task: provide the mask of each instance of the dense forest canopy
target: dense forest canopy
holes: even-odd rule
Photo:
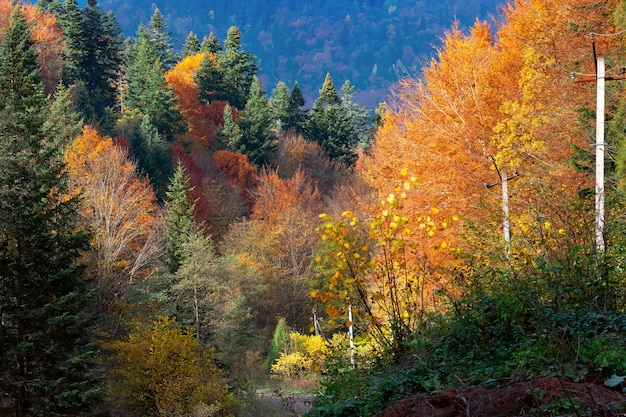
[[[533,390],[512,403],[511,415],[593,414],[598,408],[616,415],[624,411],[623,383],[626,379],[625,181],[626,177],[626,92],[624,81],[626,3],[618,0],[513,0],[499,9],[497,22],[477,20],[467,28],[453,20],[417,76],[403,78],[393,86],[391,98],[372,111],[357,101],[359,73],[324,63],[317,80],[301,78],[300,68],[274,83],[246,37],[252,33],[249,23],[231,24],[251,12],[271,27],[278,14],[243,6],[233,18],[218,19],[224,34],[188,34],[180,46],[172,32],[172,9],[150,8],[150,15],[125,36],[116,14],[94,0],[40,0],[35,4],[0,0],[0,414],[14,416],[265,416],[257,384],[316,391],[310,417],[375,416],[392,402],[410,395],[529,380],[547,375],[614,388],[618,401],[603,403]],[[345,38],[344,27],[360,19],[370,32],[385,20],[387,36],[395,30],[385,19],[413,10],[389,1],[382,4],[350,4],[345,10],[327,1],[295,6],[294,18],[283,4],[284,21],[312,28],[311,48]],[[596,145],[596,67],[598,55],[606,58],[605,183],[595,186],[596,157],[605,147]],[[362,10],[335,26],[324,21],[349,10]],[[327,16],[300,20],[314,5]],[[605,203],[603,228],[598,227],[600,200]],[[309,82],[315,92],[307,103],[304,88]],[[317,65],[315,56],[300,61]],[[359,43],[364,50],[377,41]]]
[[[281,80],[290,85],[297,81],[310,104],[328,71],[340,82],[349,79],[357,88],[356,100],[371,109],[386,97],[391,84],[404,77],[415,75],[432,55],[433,45],[438,45],[445,31],[457,20],[462,28],[470,27],[476,19],[488,19],[499,14],[498,6],[504,3],[500,0],[451,1],[348,1],[336,2],[317,0],[303,2],[283,1],[202,1],[192,0],[181,4],[164,0],[136,1],[108,0],[100,2],[103,9],[114,11],[125,34],[132,35],[139,23],[147,24],[155,6],[160,9],[180,49],[189,32],[193,32],[201,39],[213,32],[222,40],[230,26],[237,26],[242,30],[244,47],[259,58],[262,83],[269,88]]]

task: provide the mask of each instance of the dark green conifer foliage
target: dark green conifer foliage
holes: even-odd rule
[[[218,130],[216,136],[220,144],[225,147],[232,150],[240,149],[243,133],[233,117],[233,108],[228,104],[226,104],[223,114],[224,120],[224,126]]]
[[[324,84],[308,118],[305,135],[308,140],[315,141],[322,147],[329,157],[336,161],[351,165],[355,163],[357,156],[356,150],[359,138],[355,132],[353,122],[347,110],[342,106],[341,99],[335,88],[331,76],[327,74]]]
[[[141,118],[141,123],[133,129],[131,136],[131,149],[133,157],[136,159],[139,170],[144,174],[148,175],[158,200],[162,201],[164,200],[168,183],[173,171],[172,166],[171,155],[167,142],[153,124],[149,116],[145,115]]]
[[[165,221],[167,241],[168,260],[167,263],[168,268],[171,273],[176,273],[182,264],[184,257],[184,253],[183,246],[190,236],[198,232],[196,222],[194,216],[195,202],[190,199],[192,189],[189,178],[186,174],[180,162],[175,170],[169,186],[166,193],[167,198],[165,204],[167,211]]]
[[[182,52],[182,58],[194,55],[200,53],[202,47],[199,38],[192,32],[190,32],[185,41]]]
[[[63,4],[57,9],[52,9],[51,11],[56,11],[59,26],[63,32],[63,38],[65,42],[64,57],[65,55],[65,64],[62,69],[61,76],[63,83],[68,86],[75,84],[80,81],[85,81],[87,77],[83,63],[86,55],[87,42],[82,13],[78,5],[77,0],[65,0]]]
[[[285,131],[289,120],[290,100],[290,93],[288,87],[283,81],[279,81],[272,92],[270,101],[270,105],[274,119],[278,122],[281,129]]]
[[[162,52],[157,49],[154,41],[151,37],[149,29],[140,24],[135,44],[129,51],[129,60],[126,70],[126,75],[128,82],[128,87],[126,97],[126,108],[127,116],[133,117],[137,115],[147,115],[153,124],[163,136],[171,140],[175,132],[180,131],[181,127],[182,116],[177,106],[177,100],[173,90],[166,84],[164,76],[166,69],[161,60]]]
[[[118,78],[123,58],[122,54],[123,38],[121,29],[114,15],[110,12],[106,13],[102,11],[96,0],[88,0],[87,5],[82,9],[83,24],[81,36],[77,43],[82,42],[82,50],[75,52],[79,59],[78,66],[78,79],[85,84],[92,104],[95,117],[100,120],[110,114],[116,103],[116,90],[113,82]]]
[[[230,105],[240,110],[242,110],[247,103],[251,86],[254,78],[259,70],[256,58],[252,53],[242,50],[241,39],[241,33],[239,29],[233,26],[228,31],[226,39],[224,43],[224,50],[217,54],[219,67],[222,71],[224,75],[224,88],[227,100]]]
[[[88,235],[76,232],[76,199],[67,199],[67,181],[59,155],[61,151],[54,141],[45,137],[43,128],[47,112],[47,101],[29,36],[30,30],[18,7],[14,7],[8,28],[3,33],[0,53],[0,415],[20,417],[31,416],[73,416],[85,414],[101,398],[93,379],[95,346],[89,340],[87,328],[87,311],[90,300],[82,270],[77,264],[80,252],[88,248]]]
[[[286,122],[285,129],[289,130],[293,129],[297,134],[303,133],[307,117],[307,111],[303,108],[305,104],[305,99],[300,89],[297,81],[296,81],[291,91],[289,102],[288,117]]]
[[[224,73],[211,58],[205,56],[201,63],[200,68],[194,73],[194,79],[197,85],[199,93],[199,98],[201,102],[208,104],[215,101],[226,101],[227,97],[225,89],[224,78]]]
[[[174,51],[174,47],[177,41],[178,40],[172,38],[172,33],[168,31],[168,27],[159,8],[155,7],[153,14],[149,23],[148,27],[153,45],[159,55],[159,59],[166,69],[171,68],[178,60],[178,58]]]
[[[209,53],[216,54],[223,50],[221,43],[217,37],[214,32],[211,32],[208,37],[204,38],[201,45],[201,51]]]
[[[272,111],[259,80],[255,76],[250,91],[250,96],[245,108],[240,117],[239,125],[243,134],[238,147],[232,150],[238,151],[248,156],[250,162],[260,168],[269,163],[271,157],[275,149],[276,141]]]
[[[76,111],[68,90],[63,84],[59,84],[55,93],[54,101],[51,103],[49,116],[43,126],[46,137],[52,139],[62,149],[69,145],[80,134],[85,123]]]

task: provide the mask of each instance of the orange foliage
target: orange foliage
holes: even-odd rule
[[[214,103],[210,106],[205,105],[200,103],[198,89],[193,77],[194,73],[199,69],[202,61],[206,56],[209,59],[215,59],[214,55],[201,54],[197,54],[186,57],[182,60],[173,68],[165,74],[166,82],[173,88],[178,100],[179,106],[189,127],[189,131],[186,137],[182,138],[183,142],[191,143],[192,149],[198,146],[198,150],[203,149],[214,143],[215,137],[215,133],[218,127],[223,124],[223,110],[226,103]]]
[[[230,183],[238,188],[241,197],[250,211],[254,202],[252,196],[252,192],[258,184],[258,171],[256,167],[250,163],[247,156],[237,152],[223,150],[213,153],[213,165],[214,169],[225,176]]]
[[[82,134],[66,149],[65,158],[73,192],[82,195],[80,214],[84,227],[93,233],[91,258],[87,263],[90,275],[94,277],[99,290],[99,301],[101,306],[110,311],[137,278],[142,277],[154,268],[156,259],[162,250],[160,224],[157,214],[157,207],[154,194],[147,178],[139,178],[136,173],[136,166],[128,157],[127,151],[115,145],[111,138],[100,136],[95,129],[85,125]]]
[[[57,18],[52,14],[48,12],[43,12],[38,8],[28,3],[21,3],[22,11],[27,21],[32,27],[31,39],[35,42],[34,48],[37,55],[37,61],[41,69],[41,76],[45,83],[45,89],[46,93],[50,94],[54,92],[59,78],[59,74],[62,63],[62,57],[63,41],[62,32],[57,25]],[[0,30],[4,30],[9,24],[9,18],[15,3],[11,0],[0,0]]]
[[[357,169],[384,199],[401,180],[403,167],[420,180],[416,192],[412,192],[405,203],[411,213],[423,213],[435,206],[447,217],[460,216],[477,222],[498,235],[501,229],[499,222],[493,222],[494,214],[501,216],[500,180],[494,166],[494,159],[499,170],[519,170],[521,177],[509,184],[511,218],[515,233],[522,234],[521,223],[525,217],[559,217],[551,201],[565,202],[588,180],[570,167],[568,160],[576,146],[587,150],[587,138],[581,136],[575,109],[586,104],[593,108],[593,86],[572,84],[570,71],[593,72],[593,63],[589,38],[589,31],[607,33],[616,32],[609,16],[618,1],[597,3],[590,0],[518,0],[504,9],[505,20],[493,35],[485,23],[477,23],[468,34],[454,28],[447,34],[437,56],[424,71],[423,80],[406,80],[401,83],[370,153],[362,158]],[[460,228],[450,227],[447,232],[460,236]],[[491,189],[485,189],[484,183],[499,184]],[[602,48],[610,48],[612,43],[604,42]]]

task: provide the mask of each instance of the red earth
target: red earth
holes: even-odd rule
[[[622,394],[622,386],[611,389],[603,385],[601,381],[597,383],[591,382],[575,383],[565,377],[541,377],[529,381],[512,383],[492,389],[487,389],[480,387],[466,390],[435,394],[421,394],[410,397],[389,407],[376,417],[476,417],[535,416],[626,416],[626,394]]]

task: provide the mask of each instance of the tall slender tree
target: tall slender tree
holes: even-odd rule
[[[259,70],[256,58],[253,54],[242,49],[241,40],[241,33],[239,29],[233,26],[228,30],[226,38],[224,42],[224,50],[217,53],[219,67],[221,68],[224,74],[224,81],[227,101],[232,106],[240,110],[244,108],[248,100],[251,85]]]
[[[88,235],[79,232],[75,223],[77,199],[67,197],[67,178],[61,161],[58,142],[45,137],[44,130],[47,110],[47,100],[35,60],[29,27],[20,11],[20,6],[15,6],[8,27],[2,35],[3,42],[0,48],[0,346],[0,414],[8,416],[73,416],[87,412],[100,396],[90,372],[94,365],[95,347],[89,339],[87,312],[89,300],[86,283],[77,259],[88,246]]]
[[[199,38],[192,32],[190,32],[187,37],[183,46],[182,54],[182,58],[186,58],[186,57],[200,53],[201,49],[201,44]]]
[[[178,56],[174,51],[174,46],[177,41],[176,39],[172,38],[172,33],[168,30],[168,26],[159,8],[155,7],[153,14],[148,24],[151,40],[156,50],[159,54],[159,58],[163,65],[168,69],[172,67],[178,60]]]

